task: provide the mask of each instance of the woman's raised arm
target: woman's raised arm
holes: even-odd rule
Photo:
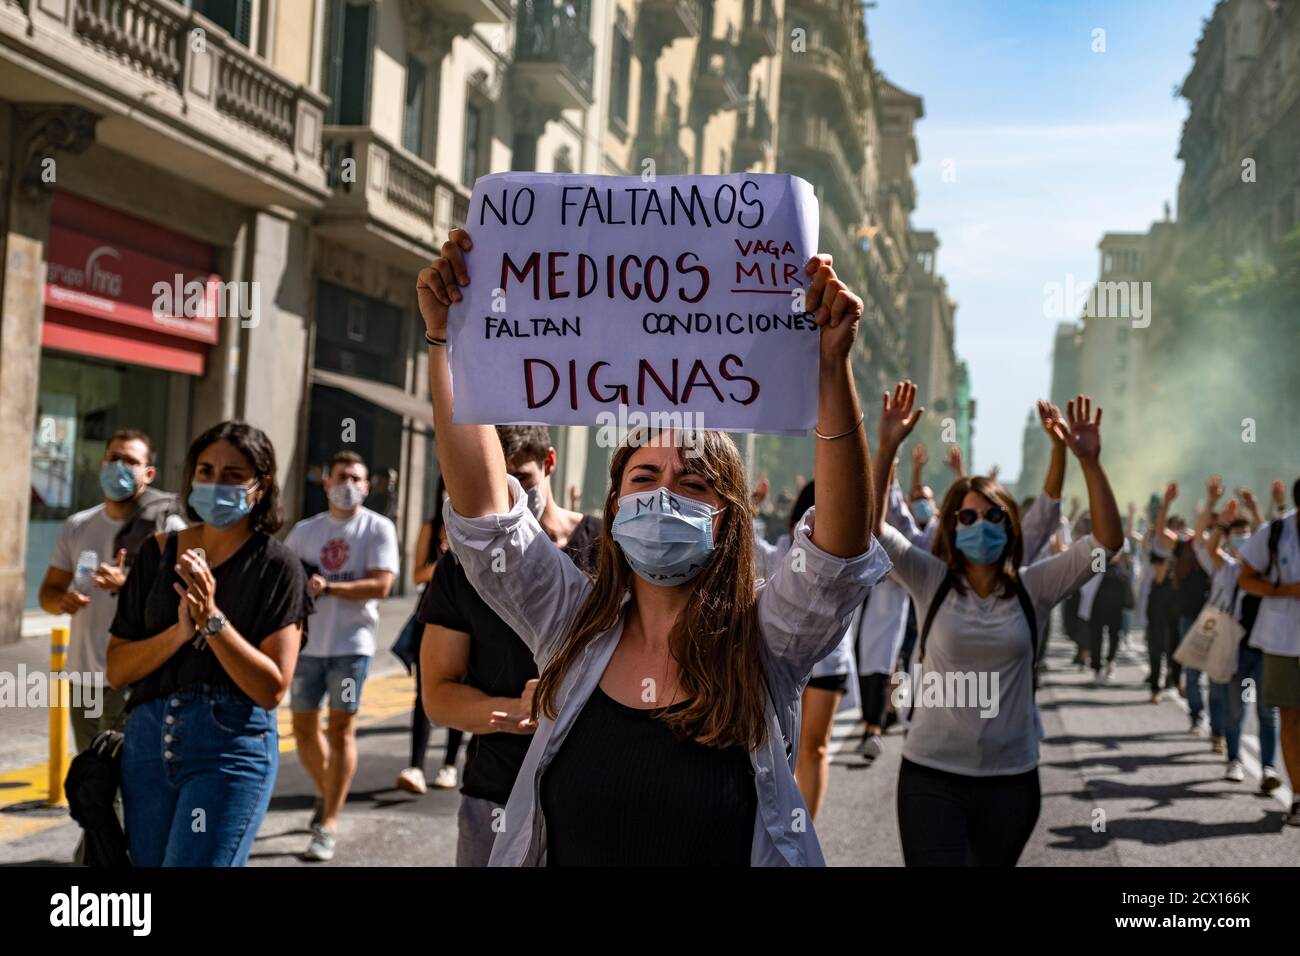
[[[1081,394],[1067,404],[1067,424],[1055,423],[1054,429],[1079,460],[1088,492],[1092,536],[1105,548],[1117,552],[1123,547],[1124,535],[1119,509],[1107,477],[1100,463],[1100,425],[1102,410],[1098,405],[1094,419],[1092,402],[1089,397]]]
[[[451,379],[446,346],[448,314],[450,307],[464,300],[460,289],[470,283],[464,255],[473,248],[469,234],[464,229],[454,229],[442,247],[442,255],[420,273],[417,282],[417,295],[428,341],[430,389],[434,416],[437,453],[449,496],[457,513],[470,518],[508,512],[510,508],[506,466],[497,435],[491,425],[453,424]]]
[[[862,412],[856,391],[850,358],[858,321],[863,313],[863,301],[835,276],[830,255],[817,255],[810,260],[805,271],[812,277],[805,305],[820,328],[817,434],[814,465],[816,517],[811,542],[833,556],[848,557],[863,554],[870,548],[873,523],[873,485]]]

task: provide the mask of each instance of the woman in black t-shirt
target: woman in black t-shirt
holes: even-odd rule
[[[224,422],[204,433],[192,443],[185,461],[183,495],[194,527],[146,540],[120,594],[107,654],[107,678],[114,687],[131,686],[121,770],[124,811],[130,855],[136,866],[243,866],[270,801],[278,766],[278,737],[274,709],[289,688],[311,602],[301,562],[271,535],[282,525],[274,450],[265,433],[243,422]]]

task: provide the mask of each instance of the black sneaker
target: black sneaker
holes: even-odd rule
[[[324,805],[324,799],[319,797],[315,799],[313,814],[309,826],[310,828],[314,828],[320,825],[323,819]]]
[[[1300,827],[1300,799],[1295,799],[1292,804],[1289,813],[1285,814],[1283,818],[1284,824],[1295,827]]]

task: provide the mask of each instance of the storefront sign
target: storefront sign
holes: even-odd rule
[[[172,296],[171,289],[192,290],[198,285],[209,291],[205,300],[210,302],[221,285],[219,277],[158,258],[60,226],[51,225],[47,253],[47,278],[45,296],[46,305],[96,319],[104,319],[187,339],[213,344],[218,339],[217,308],[185,308],[186,296]],[[160,297],[159,290],[165,288],[169,294]]]

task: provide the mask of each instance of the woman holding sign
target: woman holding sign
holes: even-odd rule
[[[661,431],[614,453],[595,578],[587,578],[542,532],[504,461],[492,426],[452,424],[452,391],[445,346],[448,315],[471,280],[465,261],[473,246],[466,231],[456,230],[416,286],[427,335],[437,448],[454,508],[446,508],[449,540],[477,591],[529,645],[542,673],[534,700],[535,735],[506,808],[491,857],[492,865],[823,865],[824,859],[793,775],[794,732],[802,687],[815,664],[835,647],[855,606],[890,567],[871,535],[869,454],[848,356],[863,304],[836,276],[827,255],[809,260],[807,306],[820,330],[815,504],[795,528],[791,549],[769,580],[755,589],[750,497],[740,454],[728,436],[712,431],[690,436],[692,456],[683,455],[683,435]]]
[[[933,554],[877,518],[876,532],[894,564],[894,575],[915,601],[920,632],[903,708],[911,721],[903,752],[897,795],[900,836],[906,866],[1013,866],[1036,824],[1041,798],[1037,768],[1042,724],[1034,700],[1034,668],[1040,649],[1037,621],[1045,620],[1054,605],[1100,570],[1094,562],[1114,558],[1125,540],[1119,512],[1100,460],[1100,407],[1093,420],[1091,400],[1082,394],[1068,405],[1068,421],[1053,422],[1054,432],[1078,457],[1088,490],[1093,533],[1076,540],[1066,551],[1022,567],[1024,545],[1019,507],[1004,487],[989,476],[962,476],[947,491],[940,510]],[[924,412],[913,409],[917,386],[905,381],[884,397],[875,464],[878,515],[884,515],[885,479],[898,448]]]

